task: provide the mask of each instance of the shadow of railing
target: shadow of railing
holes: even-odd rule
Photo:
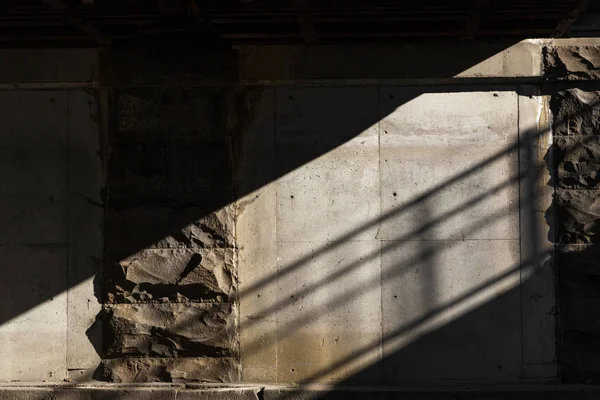
[[[422,239],[422,235],[445,220],[478,204],[493,193],[512,185],[521,189],[519,202],[512,207],[474,222],[466,227],[463,234],[467,236],[512,213],[517,213],[523,206],[529,211],[520,216],[521,232],[527,232],[528,238],[514,238],[517,247],[520,240],[526,240],[529,247],[525,252],[530,258],[510,267],[507,271],[469,290],[441,306],[431,307],[412,322],[394,330],[364,348],[351,350],[352,355],[338,362],[326,366],[324,370],[313,374],[302,382],[322,379],[381,346],[415,330],[443,312],[467,302],[485,290],[490,289],[513,277],[512,286],[503,288],[500,295],[488,299],[462,316],[456,316],[448,321],[448,330],[453,331],[455,336],[477,329],[489,329],[485,322],[472,323],[474,315],[481,319],[488,309],[498,311],[505,317],[507,313],[515,313],[515,306],[520,314],[521,296],[520,286],[535,278],[541,269],[552,268],[550,257],[552,253],[551,236],[545,244],[539,241],[540,233],[546,230],[553,231],[554,227],[542,227],[539,223],[540,214],[547,210],[539,210],[541,194],[540,179],[545,176],[544,172],[554,168],[545,164],[551,159],[547,153],[543,160],[536,160],[534,156],[540,150],[537,140],[549,132],[535,128],[520,133],[520,142],[478,163],[464,172],[444,181],[408,203],[385,214],[334,240],[326,246],[314,248],[308,255],[278,269],[277,273],[262,279],[239,292],[242,298],[258,293],[275,280],[280,280],[288,274],[292,280],[315,258],[341,247],[355,235],[413,207],[421,214],[422,225],[404,235],[398,237],[357,261],[344,265],[325,278],[296,290],[284,290],[284,298],[258,312],[240,325],[242,329],[246,329],[282,311],[295,315],[285,329],[277,329],[277,341],[281,340],[366,293],[418,266],[429,265],[430,270],[425,273],[423,292],[434,289],[436,277],[430,264],[443,247],[450,247],[461,241],[451,241],[441,246]],[[520,155],[516,162],[527,167],[484,193],[467,199],[463,204],[435,218],[430,218],[428,208],[422,208],[434,194],[491,165],[517,149]],[[319,289],[325,289],[335,292],[341,278],[354,272],[371,259],[400,248],[413,241],[421,244],[421,249],[416,256],[394,266],[375,279],[361,281],[360,286],[349,290],[343,290],[341,294],[301,315],[302,308],[298,309],[298,299]],[[428,358],[427,345],[421,344],[421,338],[404,349],[383,355],[383,360],[343,381],[341,385],[363,384],[367,382],[376,382],[386,364],[406,358],[409,362],[401,362],[402,368],[394,367],[399,375],[411,371],[410,361],[418,364],[420,358],[435,363],[435,357]],[[521,360],[522,356],[520,324],[521,318],[519,314],[519,326],[514,326],[513,349],[504,349]],[[443,337],[447,331],[443,325],[430,333],[422,334],[429,339],[423,343],[433,344],[435,337]],[[420,380],[414,376],[429,376],[425,370],[415,374],[404,374],[412,378],[400,377],[386,381],[395,383]],[[463,350],[473,342],[456,343],[452,341],[445,351]],[[453,361],[467,364],[472,362],[474,370],[481,365],[469,359],[468,351]],[[260,340],[245,347],[246,352],[251,353],[265,347],[264,342]],[[519,361],[519,370],[509,371],[516,377],[523,377],[522,365]],[[487,377],[474,371],[473,380]],[[559,126],[565,121],[555,121],[554,126]],[[432,303],[426,293],[425,303]],[[489,330],[490,338],[494,337],[494,332]],[[497,365],[499,370],[507,366]],[[545,365],[550,370],[556,367]],[[587,138],[578,145],[584,145]],[[453,379],[452,374],[447,377]]]

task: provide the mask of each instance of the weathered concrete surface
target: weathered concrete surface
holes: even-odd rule
[[[385,381],[391,383],[456,379],[496,381],[510,381],[521,374],[521,324],[520,313],[514,311],[520,309],[520,295],[514,293],[519,284],[519,240],[460,240],[428,242],[413,241],[401,242],[384,242],[385,249],[382,253],[383,371]],[[428,339],[430,331],[434,338]]]
[[[277,378],[277,320],[275,314],[261,316],[261,310],[275,307],[278,296],[276,279],[278,262],[277,257],[276,214],[272,211],[277,208],[277,182],[272,182],[272,174],[276,171],[274,129],[274,90],[259,89],[247,92],[243,100],[244,112],[240,122],[244,128],[241,133],[240,144],[245,154],[236,160],[239,164],[235,167],[241,172],[237,178],[237,184],[241,193],[247,193],[237,201],[236,228],[236,242],[245,244],[238,247],[238,265],[244,265],[238,269],[239,277],[240,331],[240,344],[255,343],[255,348],[251,351],[246,351],[241,359],[242,369],[242,382],[275,382]]]
[[[519,86],[519,169],[521,177],[519,184],[519,229],[520,233],[521,281],[520,292],[522,317],[521,321],[523,377],[556,377],[558,366],[556,360],[556,288],[555,279],[553,237],[555,230],[555,224],[548,212],[552,204],[554,185],[547,161],[551,156],[552,133],[550,128],[551,120],[548,109],[549,99],[532,86]]]
[[[553,324],[545,323],[538,331],[530,324],[522,335],[521,305],[520,192],[519,133],[519,97],[515,88],[472,88],[468,93],[452,87],[437,87],[427,90],[398,87],[364,88],[281,88],[249,94],[249,120],[241,143],[240,180],[253,190],[254,181],[270,177],[265,170],[275,164],[281,176],[274,185],[252,192],[238,202],[237,237],[240,248],[241,354],[245,377],[291,382],[310,380],[358,383],[386,380],[390,383],[458,379],[509,381],[525,376],[544,380],[553,374],[553,352],[542,344],[533,346],[525,366],[522,359],[522,342],[553,339]],[[547,311],[546,304],[523,309],[524,317],[538,321]],[[520,110],[537,126],[539,108]],[[264,168],[252,167],[254,160],[265,160]],[[527,290],[540,294],[537,285]],[[263,331],[276,328],[275,336]],[[539,279],[552,280],[547,273]]]
[[[0,352],[4,361],[0,367],[0,380],[57,381],[67,378],[69,370],[82,371],[97,366],[99,359],[85,332],[93,322],[99,308],[90,278],[98,269],[102,251],[102,226],[103,212],[99,195],[102,184],[101,161],[97,153],[101,142],[96,96],[80,91],[60,91],[0,92],[3,120],[7,122],[0,140],[0,195],[4,208],[1,218],[0,242],[3,276],[0,315],[0,337],[3,344]],[[37,73],[26,70],[19,72],[19,79],[37,77],[42,81],[59,79],[46,65]],[[51,52],[54,61],[68,69],[68,65],[55,58],[62,52]],[[44,70],[51,75],[40,75]]]
[[[99,58],[97,49],[1,49],[0,58],[5,60],[0,68],[0,82],[4,87],[13,89],[33,87],[39,88],[43,87],[56,89],[62,86],[67,88],[84,84],[91,84],[98,81],[98,70]]]
[[[240,52],[240,77],[242,82],[252,84],[267,82],[277,82],[282,83],[324,80],[338,81],[349,80],[377,82],[377,80],[391,79],[400,81],[463,78],[492,78],[497,77],[526,78],[542,76],[542,52],[543,40],[525,40],[519,43],[498,41],[494,42],[455,43],[450,46],[444,43],[413,43],[382,45],[371,44],[367,45],[271,46],[237,46],[236,50]],[[374,67],[373,60],[380,60]]]
[[[381,224],[380,238],[385,240],[448,239],[515,239],[519,238],[517,209],[518,205],[517,116],[517,94],[513,91],[480,91],[449,93],[435,93],[441,89],[432,88],[425,94],[422,89],[382,88],[380,99],[383,117],[380,122],[381,136],[381,196],[382,212],[385,217]],[[440,184],[462,174],[456,183],[439,188]],[[408,206],[417,199],[421,199],[412,207]]]

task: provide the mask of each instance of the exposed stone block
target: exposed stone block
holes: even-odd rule
[[[210,357],[219,358],[237,355],[236,311],[232,303],[172,303],[170,304],[145,304],[106,306],[104,324],[104,351],[106,357],[111,358],[126,356],[135,357]]]
[[[558,220],[557,233],[559,243],[572,244],[600,243],[600,191],[596,190],[577,190],[557,189],[556,194],[556,203]]]
[[[554,154],[557,171],[558,182],[560,186],[565,188],[586,189],[596,189],[600,187],[600,136],[586,137],[556,137],[554,140],[556,150]]]
[[[570,89],[553,95],[551,101],[550,106],[552,110],[554,122],[553,133],[556,136],[598,135],[600,135],[600,92],[590,91],[584,91],[580,89]]]
[[[228,301],[234,293],[235,271],[233,260],[233,248],[224,249],[153,249],[143,250],[113,265],[106,271],[105,280],[107,291],[106,301],[119,303],[126,302],[161,302],[174,301],[178,302],[193,301]]]
[[[557,79],[572,80],[587,80],[600,79],[600,47],[596,46],[548,46],[543,49],[544,59],[544,72],[546,77]]]
[[[100,371],[101,378],[112,382],[125,383],[168,382],[212,382],[231,383],[239,380],[239,360],[230,357],[214,358],[201,357],[199,358],[141,358],[111,359],[103,360]]]
[[[230,248],[234,246],[234,207],[225,207],[216,212],[212,213],[207,208],[200,206],[174,208],[146,206],[122,210],[108,210],[106,216],[105,241],[109,256],[112,261],[118,261],[137,253],[141,250],[151,248]]]

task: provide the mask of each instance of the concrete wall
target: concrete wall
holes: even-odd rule
[[[21,90],[0,92],[0,118],[3,123],[0,138],[0,201],[3,207],[0,217],[0,262],[3,277],[0,281],[0,358],[0,379],[7,381],[59,381],[76,377],[89,377],[98,364],[100,358],[86,334],[100,308],[94,293],[93,275],[101,269],[103,210],[100,190],[103,186],[102,165],[101,106],[102,96],[80,90],[55,89],[50,90]],[[75,79],[85,79],[88,70],[73,60],[94,62],[94,52],[46,51],[26,61],[24,52],[3,52],[3,81],[13,78],[27,82],[37,79],[40,84],[59,81],[64,73]]]
[[[241,199],[238,221],[242,367],[244,381],[295,382],[314,380],[396,384],[456,380],[502,381],[555,377],[554,336],[553,299],[553,274],[529,276],[535,261],[526,259],[519,245],[530,246],[529,218],[518,213],[527,206],[527,193],[520,194],[526,172],[544,159],[519,160],[519,144],[527,134],[539,141],[539,111],[543,98],[520,95],[524,87],[459,86],[404,87],[400,86],[285,88],[263,90],[251,99],[254,108],[249,129],[244,133],[242,181],[264,179],[265,170],[276,170],[281,177]],[[535,230],[549,231],[544,220]],[[537,287],[522,285],[534,279]]]
[[[435,45],[389,47],[241,48],[239,61],[233,52],[168,49],[103,53],[100,65],[94,52],[45,51],[38,54],[51,68],[21,76],[11,67],[0,78],[6,120],[11,121],[3,149],[6,205],[5,276],[17,268],[26,273],[5,282],[1,334],[6,336],[6,363],[0,379],[21,381],[95,379],[117,382],[330,382],[348,384],[478,383],[553,380],[557,375],[553,241],[552,179],[562,175],[593,183],[593,167],[567,166],[549,176],[551,133],[576,118],[578,129],[595,129],[595,108],[571,101],[582,96],[564,85],[589,85],[595,70],[582,71],[577,56],[595,65],[595,45],[530,41],[513,45],[459,45],[447,50]],[[556,195],[561,201],[578,197],[581,188],[569,187]],[[366,55],[390,58],[375,69]],[[562,362],[577,352],[567,346],[559,352]],[[12,66],[24,53],[5,52]],[[448,51],[456,62],[435,64]],[[66,78],[57,71],[77,70]],[[565,223],[574,233],[579,224]],[[574,367],[574,381],[583,375]]]

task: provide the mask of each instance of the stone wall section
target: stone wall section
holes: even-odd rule
[[[544,49],[544,64],[547,78],[563,81],[562,88],[554,88],[551,96],[550,107],[553,118],[553,138],[554,148],[551,166],[555,188],[554,209],[547,214],[556,220],[555,242],[556,246],[557,294],[559,324],[558,349],[561,377],[566,382],[597,382],[600,369],[600,282],[600,266],[599,261],[600,245],[600,85],[581,80],[597,80],[599,76],[600,50],[598,46],[550,46]]]
[[[237,324],[234,218],[230,139],[226,115],[226,90],[187,88],[114,88],[112,98],[112,126],[109,140],[106,200],[105,259],[103,282],[103,361],[98,373],[100,379],[117,382],[184,381],[234,382],[239,379]]]

